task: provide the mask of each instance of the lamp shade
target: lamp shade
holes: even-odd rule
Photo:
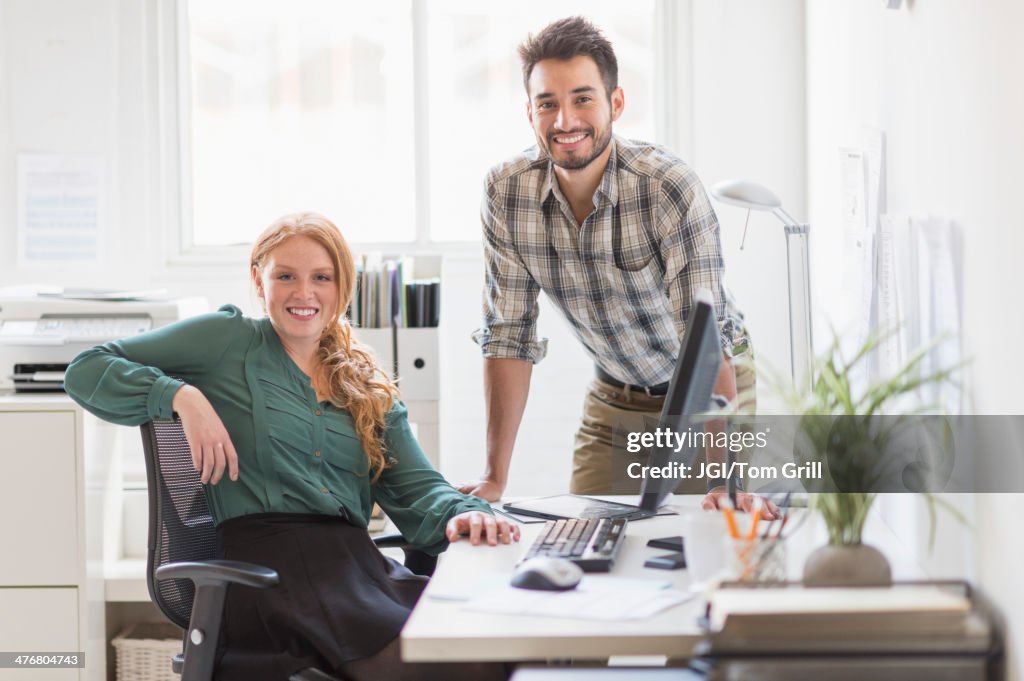
[[[763,186],[756,183],[742,180],[726,180],[715,184],[711,191],[714,197],[724,203],[754,210],[773,210],[781,207],[781,200],[772,192]]]
[[[780,199],[770,190],[756,183],[742,180],[725,180],[711,187],[711,195],[721,202],[743,208],[750,210],[769,211],[784,223],[787,247],[788,298],[789,305],[791,366],[794,383],[800,389],[809,391],[813,384],[813,349],[812,342],[809,249],[808,242],[809,226],[798,222],[782,208]]]

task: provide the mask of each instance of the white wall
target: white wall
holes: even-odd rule
[[[806,219],[804,64],[804,9],[801,0],[694,0],[693,5],[693,164],[708,190],[719,181],[737,178],[759,182],[776,193],[789,213],[798,219]],[[727,282],[746,315],[760,366],[787,377],[790,370],[785,238],[781,222],[767,213],[751,213],[745,249],[739,250],[746,213],[743,209],[714,203],[721,223]],[[770,383],[764,371],[759,382],[760,413],[786,413],[783,405],[770,399]]]
[[[856,139],[863,124],[883,129],[888,141],[888,208],[892,211],[924,211],[960,222],[965,234],[964,344],[968,358],[973,412],[983,414],[1024,414],[1023,370],[1013,349],[1024,331],[1024,318],[1017,312],[1016,293],[1020,289],[1018,260],[1024,244],[1019,197],[1024,181],[1024,97],[1019,64],[1024,63],[1024,4],[1011,0],[964,3],[957,0],[906,0],[901,11],[884,10],[878,2],[842,2],[807,0],[808,193],[811,222],[816,231],[813,264],[843,263],[839,228],[839,192],[838,147]],[[1021,495],[977,495],[972,533],[975,551],[972,573],[982,587],[996,596],[1009,620],[1011,678],[1024,678],[1019,655],[1024,639],[1024,592],[1013,564],[1024,549],[1024,539],[1011,520],[1020,513]],[[842,267],[812,266],[819,313],[843,312]],[[946,526],[954,521],[939,517]]]

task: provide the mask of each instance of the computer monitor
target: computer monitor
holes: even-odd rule
[[[658,423],[658,428],[667,428],[675,432],[686,432],[693,424],[692,416],[708,412],[722,359],[721,341],[711,291],[699,288],[694,297],[675,368]],[[654,513],[679,481],[674,478],[656,478],[648,476],[642,482],[640,508]],[[673,447],[651,448],[649,466],[664,467],[674,462],[692,466],[697,453],[697,446],[684,446],[677,452]]]

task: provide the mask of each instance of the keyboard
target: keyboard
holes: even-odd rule
[[[624,518],[572,518],[548,521],[543,530],[519,562],[538,556],[565,558],[575,563],[586,572],[606,572],[610,571],[623,543],[628,520]]]

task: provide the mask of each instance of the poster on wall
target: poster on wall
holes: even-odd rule
[[[103,156],[91,154],[64,154],[22,153],[17,156],[17,263],[19,267],[34,269],[52,267],[92,269],[99,265],[101,249],[101,229],[103,218],[104,172]]]

